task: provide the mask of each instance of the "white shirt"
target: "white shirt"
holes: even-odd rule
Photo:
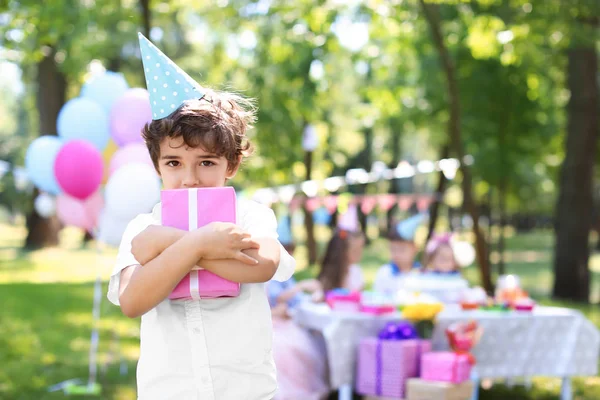
[[[165,400],[169,399],[186,400],[267,400],[273,398],[277,387],[275,367],[272,354],[272,320],[264,283],[242,284],[239,297],[196,300],[181,300],[173,301],[166,299],[141,317],[140,344],[140,357],[137,368],[138,400]],[[121,271],[128,266],[139,264],[131,253],[131,240],[148,226],[161,224],[159,203],[150,214],[141,214],[130,222],[123,236],[109,285],[108,300],[119,306],[119,284]],[[240,200],[237,205],[237,223],[255,238],[262,237],[277,238],[277,224],[273,210],[252,201]],[[281,247],[280,263],[273,279],[283,282],[292,276],[296,261]]]
[[[373,286],[373,291],[381,293],[396,293],[402,286],[402,280],[405,278],[405,274],[394,274],[391,264],[385,264],[379,268],[376,274]]]

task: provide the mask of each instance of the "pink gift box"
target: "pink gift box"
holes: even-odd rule
[[[236,223],[236,198],[234,189],[230,187],[219,187],[215,188],[204,188],[165,190],[161,191],[161,209],[162,225],[189,231],[197,229],[212,222],[227,222]],[[220,277],[208,271],[199,268],[193,270],[183,278],[170,294],[169,299],[233,297],[238,296],[240,291],[240,284]]]
[[[361,304],[360,307],[360,312],[368,314],[376,315],[380,315],[393,313],[397,310],[395,306],[377,305],[367,305]]]
[[[451,352],[430,352],[422,355],[421,362],[421,379],[429,381],[449,382],[454,383],[460,383],[470,379],[470,375],[472,366],[468,355]]]
[[[383,340],[375,338],[365,338],[360,341],[358,353],[356,391],[363,395],[380,396],[398,399],[404,398],[406,380],[418,376],[418,364],[423,342],[417,339],[405,340]]]
[[[326,294],[326,301],[332,310],[338,311],[351,312],[358,312],[360,308],[361,295],[360,292],[353,292],[346,294],[336,293],[333,291]]]

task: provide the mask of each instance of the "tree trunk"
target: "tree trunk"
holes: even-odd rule
[[[312,213],[305,204],[304,209],[305,216],[304,220],[306,232],[306,244],[308,252],[308,257],[309,265],[315,264],[317,261],[317,246],[315,237],[314,232],[314,226],[313,215]],[[311,180],[312,172],[312,152],[306,150],[305,155],[306,181]]]
[[[391,119],[390,122],[392,154],[392,160],[388,167],[388,168],[392,169],[397,167],[400,161],[401,156],[400,145],[400,133],[395,129],[399,129],[398,119]],[[393,217],[394,213],[398,206],[396,204],[387,211],[386,220],[386,232],[390,232],[392,228]],[[389,187],[388,194],[398,194],[398,179],[392,178],[389,183]]]
[[[142,13],[142,23],[144,31],[144,35],[148,38],[150,38],[151,22],[151,18],[150,1],[152,0],[140,0],[140,4]]]
[[[66,80],[64,75],[59,69],[54,59],[55,53],[53,48],[37,65],[37,106],[39,117],[39,130],[42,135],[47,134],[51,134],[56,135],[56,121],[59,112],[65,102],[66,85]],[[24,245],[25,248],[30,250],[42,248],[48,246],[53,246],[58,244],[58,234],[60,227],[58,220],[54,217],[46,219],[38,215],[34,208],[26,217],[26,224],[28,232]],[[36,189],[33,196],[37,196],[38,192]]]
[[[450,143],[453,147],[454,152],[461,162],[460,169],[463,179],[462,186],[465,206],[473,221],[473,231],[475,235],[477,259],[479,266],[482,286],[489,293],[493,293],[489,263],[486,256],[487,246],[485,238],[479,224],[479,212],[472,193],[472,177],[468,166],[465,162],[465,153],[461,135],[461,120],[459,98],[459,93],[454,66],[442,37],[438,12],[440,8],[435,4],[426,4],[426,0],[419,0],[421,6],[432,32],[434,42],[440,56],[447,80],[450,111],[448,130]]]
[[[372,157],[373,131],[373,127],[366,127],[363,131],[365,143],[365,146],[362,152],[360,161],[360,165],[368,172],[371,170],[372,162],[373,164]],[[363,233],[366,239],[367,246],[370,242],[370,241],[367,235],[367,217],[362,211],[360,207],[358,207],[358,213],[357,211],[360,226]],[[365,194],[367,191],[368,184],[361,184],[356,187],[355,193],[360,194]]]
[[[427,241],[431,238],[435,230],[435,228],[439,214],[439,208],[443,200],[443,195],[446,188],[447,180],[443,172],[444,171],[440,171],[438,177],[438,184],[435,192],[436,196],[435,200],[431,206],[430,210],[430,214],[428,230]],[[447,144],[443,146],[439,160],[445,159],[449,157],[449,146]]]
[[[504,182],[501,186],[498,194],[499,198],[499,223],[500,235],[498,241],[498,250],[499,256],[498,271],[499,275],[503,275],[506,273],[505,266],[505,237],[504,232],[506,225],[506,187]]]
[[[593,203],[592,191],[593,170],[596,152],[599,124],[598,116],[599,100],[597,79],[598,65],[597,53],[593,45],[568,49],[568,62],[567,81],[571,96],[567,107],[568,119],[565,158],[561,169],[559,198],[556,207],[556,242],[554,260],[554,277],[553,298],[589,302],[589,271],[588,267],[589,251],[589,236]]]

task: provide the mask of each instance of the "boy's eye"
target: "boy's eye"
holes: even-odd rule
[[[171,167],[175,167],[179,165],[179,162],[177,161],[172,160],[172,161],[167,162],[166,165]]]
[[[211,161],[208,161],[206,160],[201,162],[201,165],[207,167],[214,165],[215,164]]]

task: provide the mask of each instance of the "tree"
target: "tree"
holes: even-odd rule
[[[434,42],[438,50],[447,79],[450,115],[448,123],[448,133],[450,142],[458,158],[462,161],[460,165],[464,203],[473,221],[473,231],[475,235],[477,259],[480,270],[482,285],[487,292],[491,293],[493,289],[487,253],[487,245],[484,235],[479,226],[479,212],[473,196],[472,187],[472,177],[469,169],[465,162],[465,153],[461,136],[460,107],[459,91],[455,74],[455,68],[442,37],[437,6],[432,4],[426,4],[424,0],[420,0],[420,4],[431,29]]]
[[[595,47],[597,35],[598,17],[587,21],[580,18],[578,22],[582,25],[579,37],[575,37],[567,52],[568,63],[567,74],[568,87],[571,94],[567,109],[568,113],[567,136],[565,145],[566,153],[560,176],[560,192],[556,207],[556,242],[554,262],[555,280],[552,294],[555,298],[575,300],[585,302],[589,302],[589,236],[593,203],[593,173],[597,148],[599,124],[598,113],[600,109],[599,92],[597,77],[598,71],[598,55]]]

